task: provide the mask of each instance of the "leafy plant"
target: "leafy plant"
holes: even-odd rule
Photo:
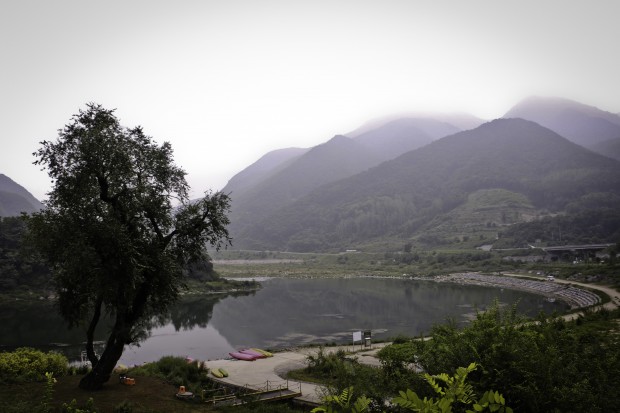
[[[359,396],[353,403],[352,400],[354,392],[352,386],[345,389],[338,395],[331,395],[327,396],[323,399],[324,404],[312,410],[311,413],[362,413],[367,411],[371,401],[365,396]]]
[[[94,401],[92,397],[87,400],[86,405],[82,407],[78,407],[76,399],[73,399],[70,404],[63,403],[61,411],[64,413],[98,413],[94,407]]]
[[[466,408],[470,406],[473,410],[467,409],[466,413],[482,412],[488,409],[490,412],[508,413],[512,413],[512,408],[505,406],[505,398],[497,392],[489,391],[485,392],[482,398],[477,401],[472,385],[467,382],[467,376],[477,368],[476,363],[472,363],[467,367],[459,367],[454,375],[450,376],[445,373],[432,376],[425,373],[425,378],[439,397],[438,399],[425,397],[422,399],[412,390],[401,391],[399,397],[394,398],[393,402],[403,408],[416,412],[436,412],[447,413],[452,412],[454,407],[458,406]]]
[[[42,412],[46,413],[51,411],[51,403],[54,389],[53,388],[54,384],[56,383],[56,379],[54,378],[52,373],[46,371],[45,375],[46,379],[46,384],[43,399],[41,403]]]

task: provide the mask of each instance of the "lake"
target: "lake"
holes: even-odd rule
[[[549,302],[545,297],[529,293],[498,288],[414,280],[360,277],[362,278],[267,279],[261,282],[262,288],[254,293],[243,295],[217,295],[186,297],[166,316],[157,322],[149,338],[138,346],[127,346],[120,362],[130,365],[156,360],[165,355],[175,355],[204,360],[228,357],[228,352],[244,347],[283,348],[307,344],[350,343],[354,331],[372,330],[373,339],[381,340],[400,335],[414,336],[427,333],[433,325],[452,318],[463,324],[474,317],[476,309],[484,309],[497,298],[502,304],[511,305],[518,302],[519,312],[533,316],[542,311],[546,313],[567,311],[568,306],[560,301]],[[45,350],[54,349],[64,352],[72,360],[79,360],[85,336],[81,329],[69,330],[49,303],[19,305],[3,303],[0,307],[0,348],[11,349],[20,346],[29,346]],[[100,328],[96,339],[105,340],[105,328]]]

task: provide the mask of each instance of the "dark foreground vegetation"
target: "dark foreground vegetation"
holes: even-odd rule
[[[392,412],[413,411],[423,405],[428,411],[509,411],[510,407],[516,412],[603,412],[620,411],[620,338],[618,326],[619,311],[588,312],[573,321],[554,318],[527,322],[517,315],[513,307],[502,308],[496,304],[462,329],[454,323],[436,325],[431,332],[432,339],[400,337],[379,352],[380,368],[361,364],[353,353],[321,351],[310,357],[306,368],[288,373],[291,379],[323,383],[331,390],[322,411],[341,412]],[[120,372],[136,378],[137,386],[124,386],[113,380],[99,392],[89,392],[76,388],[83,371],[67,367],[61,356],[23,349],[12,353],[0,353],[0,411],[10,413],[35,412],[151,412],[202,412],[214,409],[198,397],[193,402],[177,400],[173,395],[182,384],[199,396],[211,388],[206,369],[198,363],[175,357],[164,357],[159,362]],[[233,411],[280,412],[303,409],[285,404],[258,406],[248,404]]]

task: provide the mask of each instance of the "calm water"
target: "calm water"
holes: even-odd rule
[[[230,351],[243,347],[281,348],[303,344],[350,343],[353,331],[371,330],[374,339],[384,339],[398,335],[418,335],[429,331],[433,324],[444,322],[448,317],[464,323],[475,315],[476,308],[484,309],[496,299],[505,304],[518,303],[520,312],[533,316],[540,312],[565,311],[568,307],[560,302],[549,302],[542,296],[504,289],[409,280],[365,278],[327,279],[274,279],[262,281],[263,289],[249,295],[197,297],[184,300],[152,330],[151,336],[139,346],[127,347],[120,362],[131,365],[154,360],[169,354],[206,360],[226,357]],[[22,306],[3,304],[0,308],[0,345],[4,348],[23,346],[62,350],[72,359],[79,359],[84,333],[79,329],[68,330],[49,304]],[[105,327],[98,334],[100,340],[105,340]]]

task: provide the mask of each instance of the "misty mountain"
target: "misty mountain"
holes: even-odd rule
[[[620,116],[597,108],[566,99],[554,98],[530,97],[517,104],[504,115],[505,118],[521,118],[533,121],[554,131],[573,142],[590,149],[596,145],[609,140],[620,138]]]
[[[402,118],[387,123],[356,136],[355,140],[371,150],[384,161],[392,159],[402,154],[423,146],[437,139],[460,131],[461,130],[452,125],[432,119]]]
[[[0,217],[15,216],[19,216],[22,212],[31,213],[40,210],[43,206],[41,202],[37,200],[34,196],[23,187],[5,175],[0,173]]]
[[[371,130],[379,128],[391,122],[406,119],[432,120],[450,125],[455,127],[460,131],[474,129],[487,121],[466,113],[432,113],[414,112],[414,113],[395,115],[369,121],[355,130],[344,135],[354,138]],[[420,125],[423,130],[425,128]]]
[[[226,193],[243,191],[256,185],[270,176],[276,173],[295,159],[307,152],[310,149],[304,148],[286,148],[269,152],[263,156],[258,160],[231,178],[225,187],[222,192]]]
[[[234,236],[240,228],[262,219],[275,210],[296,200],[318,187],[329,182],[351,176],[380,163],[382,159],[366,147],[345,136],[338,135],[325,143],[316,146],[296,157],[291,157],[271,170],[272,174],[259,181],[253,186],[247,186],[237,191],[231,191],[232,206],[230,215],[231,219],[230,231]],[[225,191],[230,190],[230,185],[226,185]]]
[[[500,119],[485,124],[475,129],[448,136],[356,175],[324,185],[289,205],[272,211],[268,218],[256,221],[238,236],[236,246],[267,249],[305,251],[346,248],[386,237],[409,239],[428,229],[428,225],[442,219],[449,219],[449,213],[471,202],[471,195],[478,192],[475,203],[488,198],[497,205],[498,196],[512,201],[521,213],[534,210],[561,211],[569,204],[574,204],[594,193],[620,194],[620,162],[594,153],[535,123],[520,119]]]
[[[450,124],[432,119],[418,118],[402,118],[388,122],[357,135],[354,139],[339,135],[324,143],[308,150],[296,149],[287,149],[271,152],[235,176],[222,191],[231,193],[232,204],[230,229],[234,239],[247,226],[263,219],[275,210],[295,201],[322,185],[354,175],[409,151],[425,145],[439,138],[460,131]]]

